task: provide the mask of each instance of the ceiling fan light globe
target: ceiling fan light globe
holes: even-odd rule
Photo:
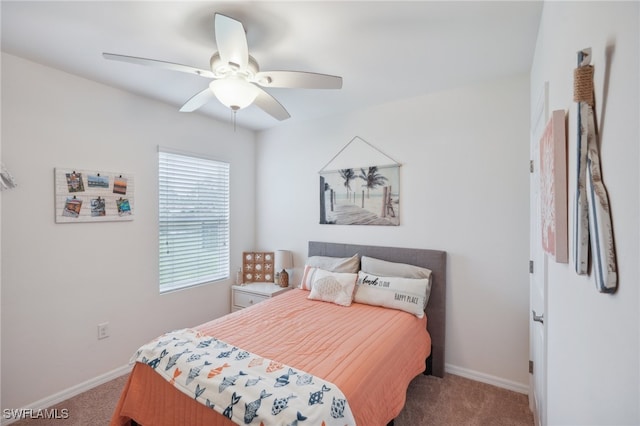
[[[239,77],[231,76],[230,77],[214,80],[209,85],[210,89],[221,103],[234,110],[242,109],[252,104],[259,93],[259,89],[255,86],[244,79]]]

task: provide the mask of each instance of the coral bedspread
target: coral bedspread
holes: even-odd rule
[[[358,425],[385,425],[398,415],[404,405],[407,387],[410,381],[424,370],[431,343],[426,327],[426,318],[419,319],[405,312],[355,303],[348,307],[306,299],[309,293],[303,290],[295,289],[277,297],[198,326],[196,329],[243,349],[294,367],[333,383],[346,395]],[[111,421],[111,425],[129,425],[132,418],[140,425],[232,425],[232,422],[177,390],[147,365],[136,363]]]

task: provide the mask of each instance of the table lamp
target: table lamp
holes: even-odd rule
[[[285,250],[277,250],[275,253],[275,265],[274,269],[277,273],[279,270],[279,278],[277,283],[282,287],[289,287],[289,275],[286,270],[293,267],[293,260],[291,251]]]

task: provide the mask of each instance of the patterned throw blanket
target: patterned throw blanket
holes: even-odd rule
[[[356,425],[350,408],[343,393],[333,384],[275,361],[264,358],[193,330],[184,329],[168,333],[141,347],[132,358],[131,362],[139,362],[147,364],[178,389],[238,424],[257,425],[296,425],[300,424],[333,426]]]

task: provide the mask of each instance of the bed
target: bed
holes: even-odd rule
[[[403,311],[359,303],[347,307],[309,299],[310,292],[296,288],[277,297],[195,327],[191,331],[201,338],[229,345],[235,355],[243,351],[254,357],[267,360],[281,368],[276,384],[281,380],[319,386],[321,391],[291,393],[284,403],[311,405],[312,399],[333,410],[337,399],[322,401],[322,390],[331,388],[343,393],[354,424],[383,426],[393,421],[403,407],[409,382],[422,372],[442,377],[444,370],[444,340],[446,277],[446,252],[434,250],[356,245],[311,241],[307,255],[337,258],[346,258],[356,255],[431,269],[431,288],[425,315],[421,318]],[[111,425],[212,425],[227,426],[242,422],[233,422],[206,404],[194,400],[194,396],[180,391],[158,373],[150,363],[136,362],[111,420]],[[283,422],[259,421],[246,417],[251,408],[268,412],[271,406],[270,398],[262,396],[249,404],[249,398],[231,403],[227,409],[237,403],[236,412],[245,407],[245,424],[309,424],[299,409],[296,420]],[[216,361],[206,364],[212,374],[218,374]],[[274,397],[272,413],[279,399]],[[266,383],[259,377],[252,382]],[[262,395],[272,395],[263,391]]]

